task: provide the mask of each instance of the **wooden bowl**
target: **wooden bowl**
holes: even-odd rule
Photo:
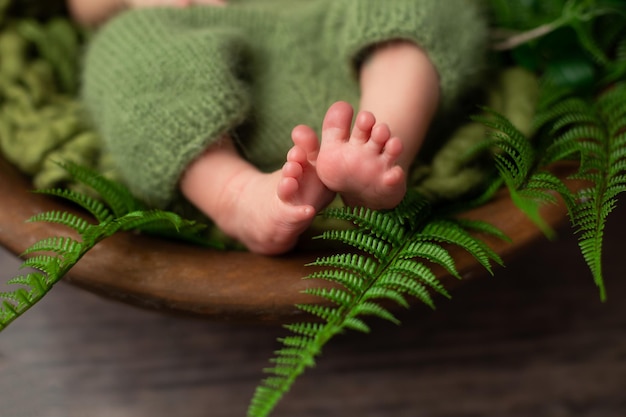
[[[297,250],[284,256],[270,257],[235,251],[219,251],[131,233],[121,233],[100,243],[71,270],[65,280],[95,293],[133,304],[154,309],[195,314],[218,320],[233,320],[253,322],[283,322],[297,320],[301,313],[293,304],[320,301],[315,298],[301,293],[306,287],[326,285],[322,282],[300,279],[312,271],[304,265],[319,256],[319,252]],[[39,239],[69,234],[68,228],[54,224],[24,222],[34,214],[52,210],[67,210],[72,208],[55,199],[31,192],[31,182],[0,156],[0,194],[3,198],[0,213],[0,243],[17,256]],[[512,204],[506,192],[502,192],[490,203],[464,214],[467,218],[488,220],[512,238],[512,244],[493,239],[486,240],[496,252],[505,259],[544,235]],[[486,272],[469,254],[453,246],[450,251],[464,280]],[[557,225],[567,217],[563,205],[544,206],[543,215],[548,224]],[[447,288],[452,289],[459,281],[441,271],[439,275]],[[560,166],[554,172],[563,177],[573,172],[574,166]]]

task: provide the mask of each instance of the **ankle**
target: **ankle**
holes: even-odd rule
[[[237,170],[232,170],[228,178],[224,179],[219,188],[212,192],[215,198],[208,200],[204,208],[205,212],[218,227],[224,232],[234,238],[241,238],[238,236],[241,220],[241,208],[247,204],[255,204],[247,201],[244,196],[248,195],[246,189],[255,183],[259,176],[263,174],[251,167],[242,166]]]

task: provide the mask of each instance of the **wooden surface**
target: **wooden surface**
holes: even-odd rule
[[[607,237],[606,271],[609,300],[600,304],[594,286],[576,250],[575,242],[565,230],[561,242],[539,242],[491,278],[474,281],[456,291],[451,301],[441,300],[435,313],[418,308],[402,316],[402,327],[378,323],[370,336],[350,333],[330,343],[317,367],[304,375],[274,413],[278,417],[626,417],[626,271],[625,254],[626,210],[624,206],[614,214]],[[213,322],[163,314],[107,300],[62,283],[39,305],[0,335],[0,417],[244,417],[247,403],[283,331],[276,327]],[[12,275],[16,264],[2,258],[2,276]]]
[[[67,278],[77,285],[112,298],[155,309],[183,312],[225,320],[235,320],[251,322],[283,322],[301,313],[293,307],[297,303],[319,302],[318,298],[306,295],[301,292],[312,285],[319,286],[323,284],[298,279],[313,271],[303,266],[319,256],[320,252],[299,250],[282,257],[266,257],[244,252],[211,250],[134,234],[127,233],[117,235],[100,243],[71,270]],[[0,211],[0,245],[18,255],[38,240],[68,234],[68,229],[59,225],[47,223],[24,223],[25,220],[38,213],[55,210],[68,210],[72,208],[44,195],[32,193],[30,182],[0,157],[0,195],[3,199]],[[501,193],[494,200],[467,213],[468,218],[487,220],[512,238],[512,243],[505,243],[494,238],[487,241],[501,256],[506,257],[531,243],[541,234],[511,202],[506,193]],[[450,251],[462,276],[469,278],[484,270],[467,252],[453,246]],[[566,216],[563,207],[549,205],[542,212],[548,224],[559,223]],[[449,289],[456,284],[456,279],[446,275],[442,269],[440,276]],[[572,174],[574,166],[561,166],[554,172],[558,175]]]

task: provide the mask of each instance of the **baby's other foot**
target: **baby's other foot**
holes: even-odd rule
[[[315,166],[319,149],[319,143],[315,132],[308,126],[300,125],[292,130],[292,140],[294,145],[287,155],[287,160],[282,169],[282,178],[277,189],[278,197],[286,203],[297,205],[311,205],[317,213],[331,202],[335,193],[328,189],[318,176]]]
[[[261,254],[274,255],[286,252],[295,246],[300,236],[312,223],[316,214],[333,200],[334,194],[320,180],[313,164],[319,148],[318,140],[313,130],[305,126],[299,126],[291,133],[294,145],[288,153],[286,162],[281,169],[268,174],[246,169],[229,184],[226,202],[213,218],[224,232],[240,241],[251,251]]]
[[[377,123],[373,113],[360,111],[351,130],[353,110],[347,102],[337,102],[330,107],[324,119],[322,129],[322,141],[316,163],[316,167],[319,178],[330,190],[340,193],[345,203],[350,206],[360,206],[376,209],[386,209],[395,207],[403,198],[406,192],[406,176],[404,171],[397,163],[403,147],[399,138],[391,136],[388,126],[383,123]]]

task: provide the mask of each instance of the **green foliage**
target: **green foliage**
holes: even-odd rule
[[[372,317],[400,324],[388,306],[395,304],[408,309],[412,298],[434,308],[433,293],[450,297],[433,271],[433,265],[441,266],[452,275],[461,278],[447,249],[451,245],[457,245],[468,251],[490,272],[492,262],[502,263],[499,257],[481,240],[467,231],[477,231],[503,237],[500,231],[482,222],[440,217],[432,211],[430,203],[416,192],[409,192],[402,203],[394,210],[383,212],[359,208],[330,209],[325,212],[326,216],[351,222],[355,228],[344,230],[331,230],[322,234],[321,238],[343,242],[352,248],[353,252],[323,257],[310,264],[319,269],[309,275],[307,279],[332,281],[337,287],[308,289],[305,293],[321,298],[321,303],[297,306],[303,311],[315,315],[320,322],[292,324],[285,327],[294,334],[281,340],[283,346],[272,361],[275,365],[265,371],[271,375],[258,387],[247,414],[254,417],[267,416],[301,373],[314,364],[324,345],[333,337],[349,329],[368,333],[370,329],[364,318]]]
[[[91,187],[99,194],[102,200],[67,189],[53,189],[39,192],[52,196],[57,196],[74,203],[94,217],[96,223],[89,222],[79,215],[69,212],[52,211],[38,214],[30,218],[30,222],[49,222],[63,225],[72,230],[77,237],[49,237],[35,243],[21,255],[26,257],[21,268],[29,268],[36,271],[12,278],[7,284],[19,287],[13,291],[0,293],[0,332],[46,295],[59,280],[90,250],[99,242],[120,231],[137,230],[145,230],[155,233],[168,233],[173,231],[180,237],[200,242],[198,235],[202,227],[194,222],[188,221],[171,212],[156,210],[148,210],[121,185],[109,180],[90,170],[71,164],[63,165],[75,180]]]
[[[553,234],[543,222],[539,210],[542,204],[557,202],[556,196],[560,195],[568,208],[572,225],[580,236],[579,244],[584,258],[599,289],[601,300],[607,298],[602,273],[602,241],[607,217],[616,205],[618,195],[626,190],[626,84],[620,83],[610,87],[596,97],[587,98],[574,94],[553,94],[543,100],[536,117],[538,147],[542,152],[535,153],[530,141],[503,117],[490,111],[493,118],[481,116],[476,118],[490,128],[487,141],[480,148],[489,147],[495,150],[494,155],[496,167],[509,191],[513,202],[549,235]],[[590,185],[573,194],[561,180],[547,170],[555,162],[577,159],[579,166],[578,172],[570,178]]]
[[[540,205],[557,201],[555,196],[560,195],[568,208],[572,224],[579,235],[581,251],[599,289],[601,300],[607,298],[602,271],[602,239],[607,217],[616,205],[618,195],[624,191],[624,136],[626,128],[626,90],[623,81],[626,76],[626,5],[623,1],[605,0],[551,0],[529,4],[493,0],[493,11],[499,24],[515,29],[528,31],[511,35],[508,44],[514,49],[511,53],[513,61],[542,73],[542,96],[536,116],[536,133],[533,143],[502,116],[486,109],[487,116],[475,117],[489,128],[488,141],[480,147],[493,149],[496,167],[515,204],[548,235],[553,236],[540,216]],[[580,163],[578,173],[570,179],[587,182],[590,186],[572,194],[564,183],[545,168],[554,163],[575,158]]]
[[[620,0],[489,0],[495,27],[495,50],[512,50],[509,56],[514,63],[541,74],[553,84],[588,92],[592,91],[599,76],[605,77],[607,81],[617,81],[624,73],[626,63],[624,59],[623,50],[626,39],[626,3]]]
[[[585,260],[590,268],[602,299],[607,298],[602,273],[602,242],[607,216],[615,208],[618,195],[626,190],[626,83],[620,83],[601,93],[598,97],[586,100],[576,97],[567,98],[545,114],[541,122],[546,134],[554,140],[545,153],[546,163],[556,159],[557,155],[579,154],[580,164],[578,173],[572,178],[590,184],[567,200],[571,221],[579,236],[579,244]]]
[[[542,76],[542,98],[536,118],[536,133],[530,138],[523,134],[504,116],[487,108],[473,119],[487,126],[487,140],[473,151],[492,153],[496,175],[485,184],[482,194],[433,209],[431,202],[411,190],[397,209],[383,212],[354,208],[326,210],[326,216],[352,223],[353,228],[327,231],[319,238],[345,243],[346,251],[318,259],[309,266],[316,268],[305,278],[333,284],[329,286],[307,289],[306,293],[320,299],[318,303],[298,306],[301,310],[314,316],[316,321],[285,325],[290,334],[280,340],[282,347],[266,371],[269,375],[258,388],[247,413],[253,417],[268,416],[301,373],[314,365],[324,346],[336,335],[349,330],[369,333],[368,317],[399,324],[392,308],[408,308],[416,301],[435,308],[435,296],[450,297],[433,268],[444,268],[450,275],[461,278],[448,248],[458,246],[469,252],[489,273],[500,258],[478,236],[487,234],[506,240],[501,231],[486,223],[459,219],[452,216],[461,207],[474,207],[486,203],[503,184],[508,190],[512,200],[549,237],[554,233],[541,217],[541,206],[558,202],[559,197],[565,202],[583,253],[603,300],[606,294],[602,269],[602,240],[607,217],[616,205],[618,195],[626,190],[626,87],[622,81],[626,76],[626,4],[620,0],[490,0],[492,16],[497,26],[495,49],[508,52],[497,56],[505,65],[520,65]],[[68,164],[67,169],[79,181],[95,189],[101,199],[63,189],[49,190],[44,193],[73,202],[93,217],[95,223],[69,212],[40,213],[29,220],[62,224],[80,237],[51,237],[36,243],[26,250],[23,266],[36,270],[8,281],[18,289],[0,294],[0,331],[45,295],[95,244],[117,232],[136,229],[197,240],[198,226],[173,213],[147,209],[122,186],[80,167]],[[548,169],[551,165],[566,160],[579,162],[579,169],[572,179],[590,184],[574,193]],[[46,42],[26,25],[21,30],[44,47]]]
[[[321,238],[340,241],[354,248],[355,252],[321,258],[311,265],[321,268],[306,278],[329,281],[337,285],[331,289],[312,289],[305,291],[324,300],[319,304],[300,306],[302,310],[316,316],[320,322],[294,324],[287,327],[294,335],[281,339],[283,346],[273,361],[275,366],[267,370],[270,375],[257,389],[248,412],[251,417],[267,416],[303,371],[313,365],[322,348],[331,338],[347,329],[370,332],[364,316],[371,316],[397,323],[388,305],[410,306],[409,299],[416,299],[433,308],[432,292],[448,295],[431,270],[433,264],[443,266],[451,275],[459,277],[454,262],[444,245],[458,245],[471,253],[483,267],[491,272],[491,262],[500,261],[497,255],[470,231],[486,233],[506,239],[500,232],[488,224],[440,217],[461,207],[474,207],[487,202],[504,183],[513,201],[548,237],[555,235],[540,214],[542,205],[557,203],[560,196],[568,209],[572,223],[580,235],[581,250],[604,299],[605,293],[601,267],[602,236],[607,216],[615,206],[617,195],[626,189],[626,103],[626,94],[622,85],[615,86],[598,98],[594,98],[596,93],[626,76],[626,7],[623,2],[612,0],[537,0],[513,1],[491,0],[492,10],[496,21],[508,30],[496,49],[513,49],[507,62],[523,66],[543,76],[542,100],[537,117],[537,134],[530,138],[523,134],[505,117],[489,109],[473,119],[487,126],[487,140],[475,149],[475,153],[488,150],[492,153],[497,176],[484,185],[484,192],[469,201],[454,203],[433,215],[427,202],[414,194],[409,194],[403,204],[393,211],[383,213],[360,209],[331,210],[326,215],[352,222],[356,228],[325,232]],[[574,179],[590,182],[591,186],[575,193],[548,169],[554,162],[576,159],[581,166]]]
[[[554,232],[546,223],[539,212],[542,205],[557,202],[551,191],[556,188],[565,193],[567,189],[558,178],[547,171],[537,172],[537,154],[531,141],[503,116],[489,109],[485,109],[486,115],[475,116],[473,119],[482,123],[489,128],[487,132],[487,140],[473,150],[473,152],[478,152],[488,148],[492,149],[496,168],[509,191],[512,200],[518,208],[524,212],[547,236],[553,236]]]

